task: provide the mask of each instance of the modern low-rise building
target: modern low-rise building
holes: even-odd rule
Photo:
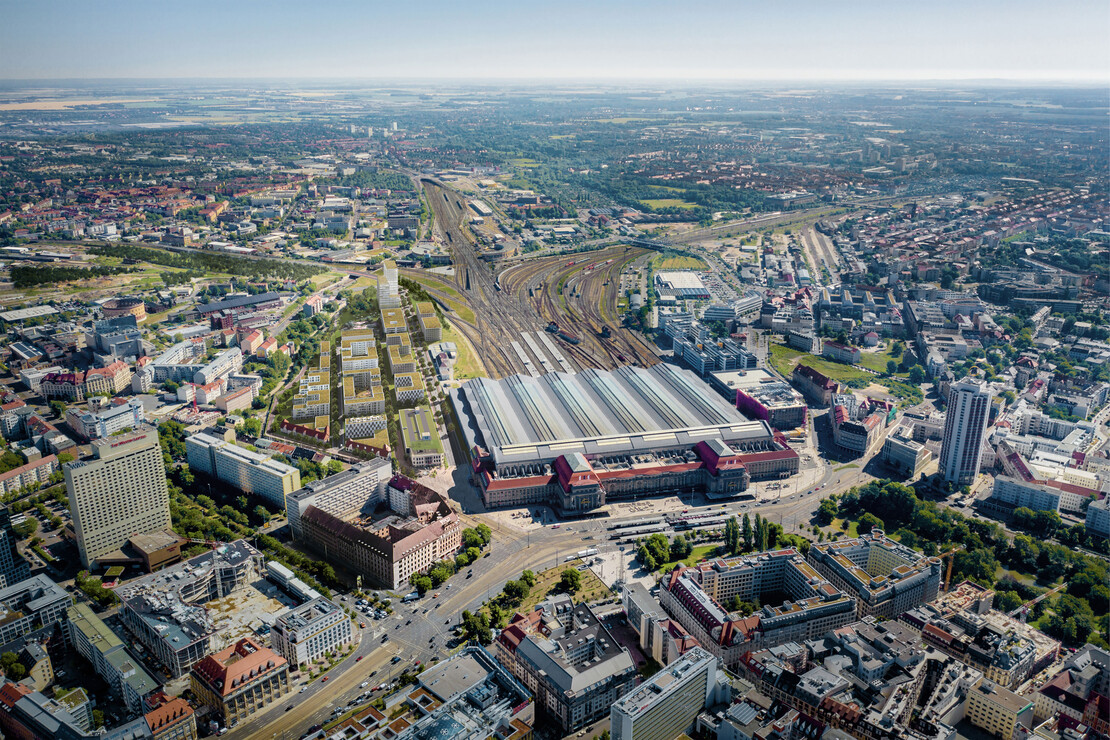
[[[420,407],[413,409],[402,409],[400,413],[400,424],[406,455],[414,468],[421,469],[435,468],[442,465],[444,460],[444,451],[440,438],[438,426],[429,407]]]
[[[64,627],[68,608],[72,601],[70,595],[60,586],[44,574],[39,574],[0,589],[0,646],[7,650],[9,645],[21,639],[40,638],[46,639],[52,636],[57,628]]]
[[[279,615],[272,626],[270,634],[273,649],[285,658],[291,666],[298,667],[303,664],[310,663],[349,644],[352,639],[352,622],[342,608],[326,598],[319,597]]]

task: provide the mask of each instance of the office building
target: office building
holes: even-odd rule
[[[1110,499],[1106,498],[1101,499],[1093,502],[1088,506],[1085,518],[1085,525],[1088,531],[1102,537],[1110,537]]]
[[[0,589],[0,647],[8,650],[13,643],[20,640],[44,640],[52,637],[56,628],[65,624],[67,608],[73,600],[65,590],[45,575],[39,574]]]
[[[611,501],[662,492],[705,490],[710,496],[729,497],[744,493],[750,480],[781,479],[797,472],[799,459],[781,434],[762,421],[750,422],[691,372],[662,363],[647,369],[626,366],[613,371],[587,370],[576,374],[548,373],[537,378],[519,376],[498,380],[474,379],[449,392],[469,448],[474,451],[475,463],[472,476],[489,506],[549,503],[565,514],[585,514]]]
[[[6,506],[0,506],[0,588],[24,581],[30,576],[30,568],[28,563],[18,551],[17,546],[17,538],[12,529],[10,508]]]
[[[1012,740],[1016,731],[1032,729],[1033,724],[1033,714],[1034,706],[1031,700],[989,680],[985,679],[969,692],[967,702],[967,718],[971,724],[1002,740]]]
[[[574,605],[568,596],[548,600],[526,615],[517,614],[495,642],[495,656],[519,681],[534,692],[538,706],[563,734],[571,733],[605,716],[614,703],[634,687],[637,674],[635,664],[627,648],[620,646],[586,604]]]
[[[931,460],[932,454],[922,443],[914,439],[913,423],[906,423],[904,418],[900,423],[890,429],[883,443],[881,458],[885,464],[908,479],[915,479]]]
[[[120,638],[82,601],[69,606],[67,613],[67,626],[69,639],[78,653],[88,661],[98,675],[121,696],[128,710],[132,715],[143,713],[147,699],[160,688],[157,681],[151,677],[138,661],[129,654]]]
[[[243,720],[277,700],[289,691],[289,665],[286,659],[249,637],[240,639],[233,645],[206,657],[192,667],[190,685],[198,701],[208,707],[225,727]]]
[[[811,639],[854,620],[856,615],[854,599],[839,590],[825,578],[794,549],[788,548],[745,557],[709,560],[691,568],[678,566],[660,582],[660,603],[667,613],[695,638],[700,646],[718,658],[726,666],[736,665],[744,653],[787,642]],[[731,613],[721,605],[736,596],[742,600],[763,602],[763,608],[747,617]],[[787,600],[777,606],[764,603],[770,597],[786,595]]]
[[[187,457],[190,469],[227,483],[246,493],[260,496],[270,507],[285,511],[287,495],[300,488],[300,473],[297,468],[273,459],[267,455],[251,451],[233,443],[235,431],[229,429],[222,438],[205,433],[198,433],[186,438]]]
[[[93,568],[101,557],[115,553],[134,535],[170,529],[171,523],[165,470],[157,431],[146,426],[124,435],[93,440],[94,459],[69,463],[63,466],[71,514],[81,560],[86,568]]]
[[[379,457],[355,465],[341,472],[323,479],[310,482],[288,496],[286,510],[291,533],[295,540],[302,540],[305,535],[301,525],[301,516],[310,506],[345,520],[363,511],[370,513],[381,504],[387,501],[386,488],[393,476],[391,460]]]
[[[127,399],[115,398],[107,406],[96,411],[81,412],[77,409],[67,409],[66,420],[71,429],[80,438],[88,440],[107,437],[116,432],[141,426],[146,418],[142,401],[136,398]]]
[[[400,424],[406,456],[413,467],[420,469],[436,468],[443,464],[444,452],[439,435],[439,429],[429,407],[420,407],[415,409],[401,409],[400,414]]]
[[[808,554],[808,561],[834,585],[855,598],[858,615],[893,618],[918,605],[932,601],[938,595],[942,578],[942,561],[938,558],[925,556],[887,537],[878,529],[854,539],[812,544]]]
[[[377,300],[381,309],[399,309],[401,305],[401,298],[399,288],[399,276],[396,261],[389,259],[382,262],[383,274],[376,279],[377,285]],[[416,228],[419,220],[414,216],[402,215],[404,216],[389,216],[389,228],[403,228],[396,224],[406,223],[405,228]]]
[[[612,705],[610,712],[610,732],[613,740],[670,740],[685,734],[692,734],[696,717],[707,707],[730,700],[731,691],[727,675],[720,670],[718,660],[702,648],[695,647],[673,663],[663,669]]]
[[[753,370],[710,373],[709,383],[749,419],[767,421],[772,428],[784,430],[806,425],[808,409],[804,397],[787,383],[763,370]]]
[[[173,677],[181,676],[213,650],[220,647],[216,624],[204,606],[211,601],[229,596],[245,585],[261,577],[263,556],[243,539],[217,547],[188,560],[131,582],[116,591],[122,602],[119,614],[124,626],[139,640]]]
[[[336,506],[335,513],[301,502],[299,517],[300,541],[329,560],[338,563],[369,581],[390,588],[403,588],[414,573],[425,572],[435,562],[455,555],[461,545],[461,522],[445,499],[433,490],[406,479],[391,482],[390,487],[403,488],[403,495],[389,496],[390,509],[375,511],[368,503],[365,509],[344,509]]]
[[[350,643],[352,639],[352,622],[342,608],[326,598],[319,597],[279,615],[271,629],[271,643],[275,651],[284,657],[295,668],[303,664],[312,662]]]
[[[944,480],[958,486],[972,483],[979,474],[983,446],[991,402],[991,394],[988,387],[970,380],[965,380],[953,384],[949,398],[939,461],[939,471]]]
[[[795,366],[791,374],[791,381],[812,404],[823,407],[831,405],[832,397],[839,392],[839,383],[827,377],[818,371],[801,363]]]
[[[428,740],[432,738],[451,738],[458,740],[531,740],[536,706],[531,693],[483,648],[471,645],[420,673],[415,683],[384,697],[388,715],[371,706],[361,710],[332,728],[330,738],[338,737],[363,740]]]

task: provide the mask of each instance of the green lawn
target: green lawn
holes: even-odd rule
[[[688,209],[695,209],[699,205],[677,198],[664,198],[660,199],[645,199],[638,201],[642,204],[653,209],[673,208]]]
[[[827,530],[833,533],[839,533],[849,538],[854,538],[858,536],[858,530],[856,521],[851,521],[846,532],[842,529],[844,520],[840,518],[834,518],[833,522],[827,527]]]
[[[901,355],[894,356],[888,347],[879,352],[861,352],[861,359],[859,364],[877,372],[885,373],[887,369],[887,362],[893,359],[896,363],[901,360]],[[895,376],[904,377],[908,377],[908,373],[900,373]]]
[[[675,255],[657,257],[652,262],[652,266],[654,270],[708,270],[709,266],[700,258],[692,256]]]
[[[479,377],[489,377],[477,357],[475,352],[461,334],[447,322],[442,333],[442,340],[455,343],[457,350],[457,358],[454,370],[454,376],[456,380],[462,380]]]
[[[774,369],[784,376],[789,376],[795,366],[799,364],[803,364],[819,371],[828,377],[843,383],[854,380],[863,381],[869,383],[875,381],[874,376],[851,366],[839,363],[779,344],[771,344],[769,362]]]

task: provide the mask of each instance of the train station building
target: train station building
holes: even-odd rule
[[[612,371],[587,370],[576,374],[550,373],[534,378],[519,375],[499,380],[475,378],[450,393],[473,457],[472,480],[481,490],[488,507],[549,503],[564,515],[584,515],[614,500],[685,491],[702,491],[713,497],[726,498],[743,494],[752,480],[780,479],[798,473],[799,459],[781,434],[763,421],[749,421],[690,371],[661,363],[650,368],[625,367]]]

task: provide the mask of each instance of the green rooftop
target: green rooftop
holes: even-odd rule
[[[401,424],[405,447],[418,452],[438,452],[442,453],[443,449],[439,437],[439,433],[429,406],[421,406],[413,409],[402,409],[401,414]]]

